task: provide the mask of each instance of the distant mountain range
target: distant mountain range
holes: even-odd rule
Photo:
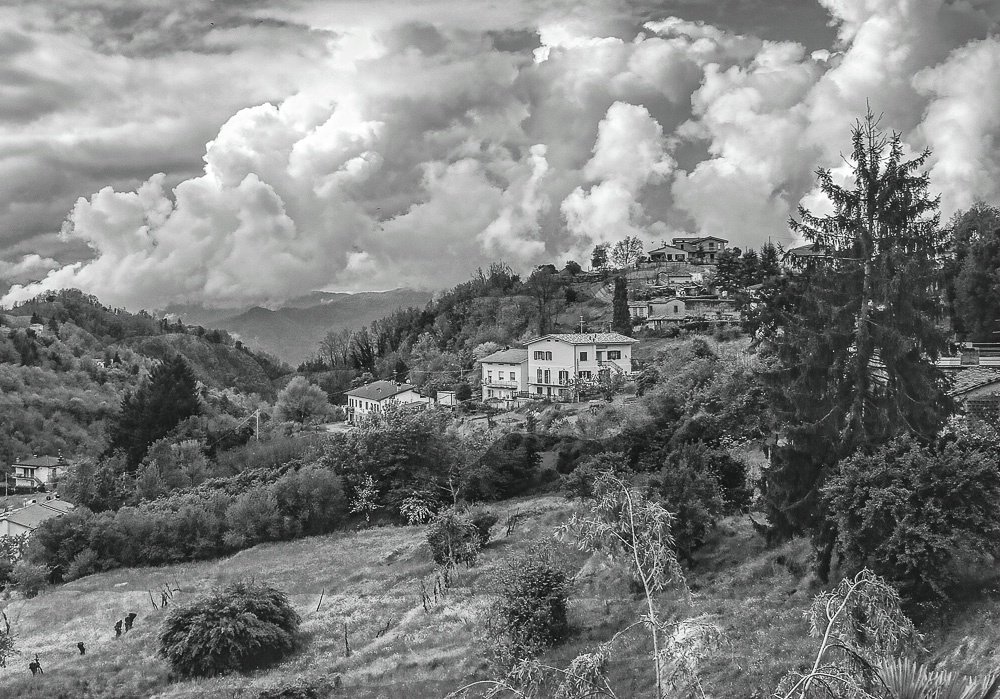
[[[398,308],[415,307],[423,308],[432,298],[432,292],[407,289],[396,289],[383,292],[338,293],[316,292],[290,301],[280,308],[273,310],[260,307],[252,307],[234,315],[231,309],[223,311],[195,306],[179,306],[168,308],[168,312],[178,315],[185,323],[202,325],[225,330],[236,336],[250,348],[263,350],[295,366],[316,354],[320,342],[327,333],[349,327],[361,327],[389,314]]]

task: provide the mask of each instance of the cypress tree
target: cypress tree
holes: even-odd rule
[[[625,279],[619,276],[615,278],[613,301],[612,329],[616,332],[622,333],[628,335],[631,331],[631,321],[628,306],[627,284]]]
[[[937,300],[931,293],[940,277],[939,261],[943,242],[937,212],[938,199],[927,195],[928,175],[919,173],[930,152],[905,161],[899,135],[884,135],[871,111],[853,128],[853,185],[836,185],[829,170],[818,170],[819,185],[835,206],[833,215],[818,217],[801,207],[798,220],[790,220],[792,230],[831,252],[831,259],[769,285],[766,311],[755,320],[757,338],[772,361],[764,377],[780,437],[765,483],[769,518],[776,538],[806,531],[813,533],[820,576],[827,574],[835,533],[820,507],[819,489],[839,459],[884,443],[904,433],[927,439],[936,434],[950,410],[945,378],[934,362],[947,340],[935,323]]]

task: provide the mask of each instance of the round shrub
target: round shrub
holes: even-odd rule
[[[11,575],[14,586],[27,598],[34,598],[48,583],[48,569],[43,565],[30,563],[23,560],[17,562],[13,567]]]
[[[476,529],[480,547],[485,547],[489,542],[491,538],[491,529],[499,522],[499,517],[493,512],[489,510],[483,509],[472,512],[470,516],[470,522]]]
[[[428,526],[427,539],[435,563],[444,566],[456,565],[462,562],[469,566],[475,565],[481,546],[480,531],[467,517],[460,516],[454,509],[447,509],[438,514]]]
[[[1000,552],[1000,472],[997,468],[997,453],[967,440],[924,446],[904,436],[868,454],[858,454],[841,462],[823,490],[823,497],[838,531],[838,547],[847,560],[857,567],[866,566],[895,585],[908,603],[935,603],[947,598],[953,587],[978,567],[988,570]]]
[[[251,581],[239,581],[198,600],[190,605],[173,609],[161,628],[159,653],[170,662],[175,672],[184,677],[210,677],[235,671],[246,672],[276,661],[293,651],[296,632],[301,621],[284,593],[268,585]]]
[[[511,664],[515,661],[536,656],[540,652],[563,641],[568,634],[567,606],[569,583],[566,573],[555,566],[543,554],[531,553],[508,559],[501,567],[493,582],[499,596],[487,611],[486,626],[488,641],[497,657],[502,663]]]

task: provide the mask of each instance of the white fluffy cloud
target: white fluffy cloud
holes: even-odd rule
[[[36,259],[1,263],[0,274],[23,283],[38,277],[12,272],[20,264],[46,279],[10,290],[6,303],[58,286],[78,286],[118,306],[161,308],[176,301],[221,306],[276,303],[317,288],[351,289],[450,285],[499,257],[519,267],[588,254],[593,244],[638,234],[648,241],[672,231],[720,235],[741,246],[758,246],[769,238],[789,244],[786,221],[800,203],[822,208],[813,173],[816,167],[838,167],[852,124],[870,104],[915,152],[929,145],[932,187],[941,193],[944,212],[1000,197],[1000,98],[992,83],[1000,67],[1000,43],[987,35],[1000,17],[994,3],[965,0],[821,0],[838,28],[837,43],[819,51],[666,16],[639,26],[628,3],[590,3],[571,13],[561,4],[516,3],[506,14],[493,11],[446,23],[432,20],[450,0],[385,4],[385,14],[352,13],[351,5],[313,1],[285,11],[258,5],[254,16],[270,21],[275,33],[259,33],[244,19],[214,31],[188,20],[181,33],[186,50],[164,53],[156,33],[129,33],[126,53],[106,50],[125,39],[92,31],[92,38],[17,28],[0,60],[24,70],[45,46],[56,60],[33,71],[33,118],[10,115],[19,125],[0,147],[0,223],[30,216],[31,206],[72,208],[63,229],[64,244],[89,253],[59,265],[48,248]],[[77,173],[90,164],[90,194],[72,205],[70,185],[30,174],[59,171],[41,153],[55,153]],[[155,175],[132,163],[138,149],[157,154],[149,162],[179,161]],[[201,169],[189,163],[192,138],[204,132]],[[199,80],[207,52],[219,47],[219,69]],[[201,0],[188,0],[181,15],[200,18]],[[215,114],[215,122],[190,118],[194,104]],[[73,80],[105,97],[95,102],[73,87]],[[253,43],[265,35],[272,44],[263,50]]]

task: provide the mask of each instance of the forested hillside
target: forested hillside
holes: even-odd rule
[[[273,401],[278,390],[273,382],[289,370],[276,359],[251,351],[222,331],[187,326],[156,319],[144,313],[134,314],[105,307],[97,300],[72,289],[41,297],[0,314],[0,417],[5,428],[0,434],[0,457],[6,463],[32,454],[97,455],[107,446],[109,420],[119,412],[121,399],[130,392],[161,362],[177,355],[183,356],[198,380],[208,389],[235,392]]]

